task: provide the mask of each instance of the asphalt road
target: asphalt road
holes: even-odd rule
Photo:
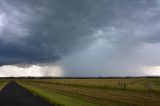
[[[38,97],[33,95],[33,94],[23,88],[16,83],[14,82],[10,82],[5,86],[6,87],[1,90],[3,91],[0,91],[0,106],[54,106],[52,105],[51,105],[45,101]]]

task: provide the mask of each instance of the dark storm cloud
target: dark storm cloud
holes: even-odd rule
[[[65,2],[67,1],[46,0],[48,1],[40,0],[31,0],[27,1],[21,0],[8,0],[6,1],[1,1],[1,14],[7,18],[3,20],[5,25],[1,26],[3,28],[1,32],[1,43],[0,50],[1,60],[0,64],[8,64],[24,62],[53,62],[57,60],[62,56],[67,54],[81,47],[84,44],[81,42],[89,42],[89,36],[92,32],[90,28],[85,21],[85,16],[87,16],[90,10],[88,6],[85,1],[79,2],[71,1]],[[80,38],[85,38],[83,39]]]
[[[146,34],[144,33],[146,30],[142,32],[138,32],[138,27],[141,28],[141,25],[150,25],[147,23],[153,19],[149,19],[149,13],[145,13],[145,11],[154,13],[157,15],[158,9],[153,10],[153,7],[157,7],[158,5],[156,1],[138,0],[118,0],[120,1],[112,0],[49,0],[1,0],[0,3],[0,64],[2,65],[6,64],[33,63],[47,63],[54,62],[60,59],[65,56],[88,47],[94,44],[97,40],[102,39],[107,40],[107,42],[116,48],[119,53],[123,54],[137,47],[137,43],[144,42],[159,42],[158,33],[155,36],[155,38],[150,39],[150,34],[155,30],[151,30],[151,33]],[[98,30],[102,30],[106,33],[102,36],[94,36]],[[159,16],[154,16],[155,20],[154,22],[159,21],[158,18]],[[139,33],[137,35],[132,33]]]

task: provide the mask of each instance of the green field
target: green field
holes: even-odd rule
[[[133,106],[131,105],[138,106],[160,106],[160,78],[128,78],[124,79],[120,78],[122,79],[26,79],[16,80],[20,85],[29,90],[33,93],[54,104],[68,106]]]
[[[8,81],[6,80],[0,80],[0,90],[3,89],[4,86],[6,85]]]
[[[4,89],[3,88],[4,86],[5,88],[5,86],[8,82],[8,80],[0,80],[0,90]]]

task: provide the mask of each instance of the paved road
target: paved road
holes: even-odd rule
[[[0,90],[0,106],[52,106],[50,105],[49,104],[38,97],[35,96],[20,86],[14,82],[9,82],[1,92]]]

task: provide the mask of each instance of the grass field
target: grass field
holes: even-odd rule
[[[160,78],[131,78],[127,79],[31,79],[17,80],[18,83],[35,94],[36,95],[40,96],[45,99],[51,103],[59,105],[70,106],[133,106],[131,105],[138,106],[160,106]]]
[[[6,80],[0,80],[0,90],[3,89],[4,86],[6,85],[8,81]]]

